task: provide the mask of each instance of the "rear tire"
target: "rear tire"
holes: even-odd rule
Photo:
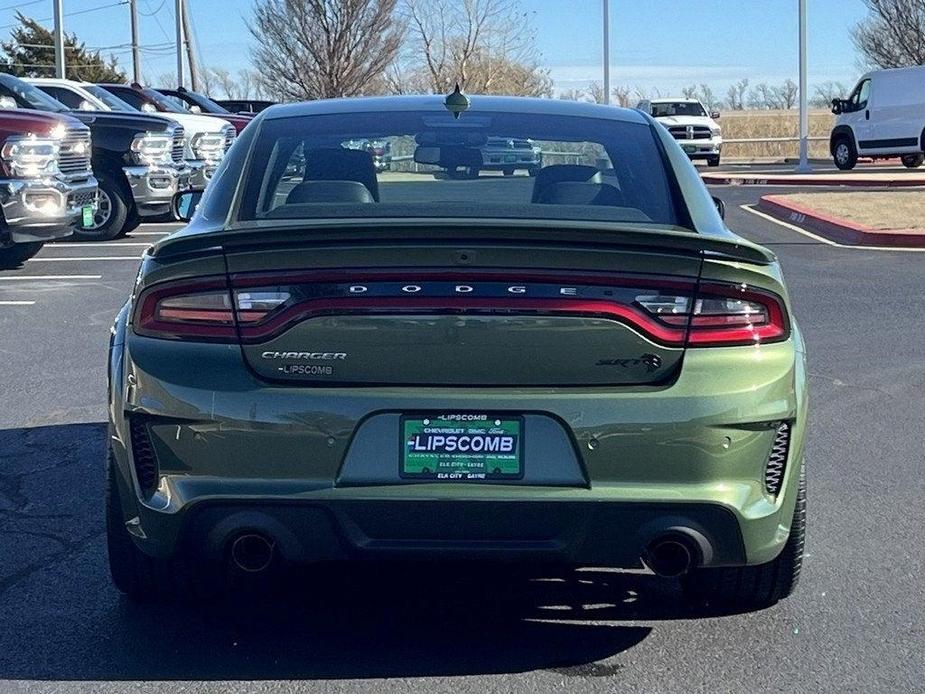
[[[850,170],[854,169],[857,163],[858,153],[853,141],[848,137],[843,136],[837,139],[832,149],[834,163],[839,170]]]
[[[94,226],[90,228],[76,227],[74,231],[75,239],[83,241],[102,241],[113,240],[128,231],[127,221],[137,216],[132,198],[114,178],[104,173],[97,176],[99,191],[99,208],[94,215]]]
[[[707,163],[708,167],[718,167],[720,164],[720,158],[719,154],[714,156],[707,157]]]
[[[126,528],[117,478],[118,472],[112,451],[110,448],[107,455],[106,505],[106,533],[110,575],[115,586],[130,599],[136,602],[149,602],[179,596],[191,596],[202,598],[206,595],[198,575],[183,563],[176,560],[164,559],[149,556],[139,549]]]
[[[901,161],[904,167],[912,169],[919,168],[925,161],[925,154],[920,153],[916,154],[905,155],[901,157]]]
[[[18,243],[5,247],[0,247],[0,269],[9,269],[17,267],[37,254],[43,246],[43,242],[30,242],[26,243]]]
[[[801,465],[795,509],[787,542],[778,557],[767,563],[753,566],[707,569],[697,569],[684,578],[684,587],[689,596],[697,599],[726,604],[739,607],[760,608],[768,607],[791,595],[797,584],[802,566],[805,540],[806,520],[806,491],[805,468]]]

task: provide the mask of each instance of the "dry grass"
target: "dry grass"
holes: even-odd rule
[[[789,201],[821,213],[881,230],[912,229],[925,229],[925,196],[919,191],[878,191],[872,192],[855,191],[842,193],[809,193],[782,196]]]
[[[778,137],[799,137],[799,115],[797,111],[725,111],[719,121],[723,131],[723,140],[734,139]],[[795,140],[791,142],[772,143],[724,144],[723,153],[724,158],[768,159],[780,159],[799,156],[799,143]],[[810,136],[824,137],[826,141],[810,142],[810,157],[826,159],[830,157],[828,149],[828,138],[834,123],[834,116],[825,110],[810,111],[809,124]]]

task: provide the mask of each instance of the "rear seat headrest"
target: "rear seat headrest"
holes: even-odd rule
[[[622,192],[614,186],[602,183],[565,181],[551,184],[539,192],[539,198],[534,202],[542,204],[581,205],[624,206],[624,198]]]
[[[363,183],[350,180],[316,180],[314,181],[306,181],[295,186],[286,197],[286,204],[336,203],[371,203],[375,202],[371,193]]]

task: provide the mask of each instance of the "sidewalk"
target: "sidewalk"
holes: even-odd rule
[[[787,195],[768,195],[761,198],[758,205],[759,210],[779,220],[794,224],[839,244],[865,246],[925,247],[925,226],[917,216],[913,219],[901,216],[902,221],[894,222],[896,215],[890,215],[904,201],[896,196],[916,195],[914,202],[918,204],[918,193],[890,193],[885,191],[881,194],[870,193],[869,196],[882,196],[872,204],[866,200],[863,209],[850,206],[863,193],[847,193],[813,194],[799,196]],[[899,228],[910,221],[922,228]],[[812,198],[818,198],[818,204],[813,203]],[[879,218],[879,222],[869,221]]]

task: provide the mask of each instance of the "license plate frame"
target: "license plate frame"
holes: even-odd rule
[[[522,480],[524,475],[524,416],[506,413],[470,412],[407,413],[400,416],[399,433],[399,476],[403,479],[427,480],[445,482],[481,482]],[[514,438],[512,451],[505,450],[504,437]],[[479,445],[480,450],[471,450],[472,445]],[[456,436],[455,445],[447,440]],[[485,451],[486,446],[498,449]],[[444,438],[441,443],[433,439]],[[481,439],[481,445],[473,442]]]

